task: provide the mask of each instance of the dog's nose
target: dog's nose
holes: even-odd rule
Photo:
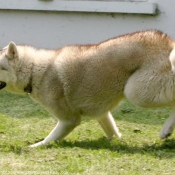
[[[6,83],[1,81],[0,82],[0,89],[3,89],[6,85]]]

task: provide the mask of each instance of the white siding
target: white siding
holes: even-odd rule
[[[175,16],[175,1],[173,0],[165,1],[167,0],[149,0],[141,3],[157,3],[159,11],[160,12],[156,15],[124,14],[118,13],[98,13],[64,12],[41,11],[8,10],[0,10],[0,20],[1,24],[0,31],[0,46],[1,48],[8,44],[10,40],[20,44],[26,44],[41,48],[58,48],[65,45],[74,44],[79,44],[96,43],[107,39],[113,37],[123,34],[133,32],[139,30],[154,29],[158,29],[163,31],[169,34],[175,39],[175,24],[174,20]],[[48,3],[50,2],[39,1],[35,0],[39,3]],[[89,2],[89,6],[91,6],[91,2]]]

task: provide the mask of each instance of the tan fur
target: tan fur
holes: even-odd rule
[[[17,93],[26,93],[25,91],[31,90],[30,97],[42,104],[50,113],[57,117],[59,121],[57,125],[45,140],[31,146],[34,147],[44,145],[53,140],[58,140],[62,139],[74,129],[80,122],[82,116],[88,116],[98,120],[104,131],[109,138],[117,135],[119,137],[121,136],[110,112],[115,109],[120,101],[125,97],[132,103],[141,107],[149,107],[174,106],[175,102],[175,76],[172,71],[175,64],[175,42],[165,34],[159,31],[143,31],[117,37],[95,45],[70,46],[62,48],[58,50],[40,50],[27,46],[17,46],[11,42],[0,54],[0,81],[7,83],[6,89]],[[161,137],[164,138],[171,134],[175,125],[175,110],[165,124],[161,133]],[[2,70],[1,67],[6,67],[6,70]]]

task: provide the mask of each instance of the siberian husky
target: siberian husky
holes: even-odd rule
[[[128,34],[107,40],[98,44],[90,45],[79,45],[63,47],[57,50],[50,50],[38,49],[28,46],[17,45],[12,42],[0,52],[0,89],[5,89],[12,92],[19,93],[28,93],[30,97],[41,104],[49,112],[58,119],[57,125],[43,141],[31,145],[31,147],[35,147],[48,144],[51,141],[60,140],[64,138],[80,123],[83,116],[88,116],[98,121],[108,138],[111,138],[116,136],[121,137],[121,134],[118,129],[112,116],[111,111],[115,109],[120,101],[125,98],[135,105],[146,108],[155,107],[171,106],[173,109],[172,113],[164,125],[160,135],[161,138],[166,138],[171,134],[175,126],[175,76],[173,72],[175,72],[175,42],[168,36],[160,31],[152,31],[144,31]]]

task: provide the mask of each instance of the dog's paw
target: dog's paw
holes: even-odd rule
[[[117,135],[119,139],[123,136],[122,135],[121,133],[117,133],[119,134]]]
[[[123,135],[119,132],[118,132],[113,135],[107,138],[111,139],[116,138],[120,139],[122,136]]]
[[[37,147],[46,145],[44,141],[44,140],[37,143],[30,145],[29,148],[36,148]]]
[[[163,139],[168,138],[170,135],[171,137],[172,131],[166,131],[162,130],[160,134],[160,138]]]

